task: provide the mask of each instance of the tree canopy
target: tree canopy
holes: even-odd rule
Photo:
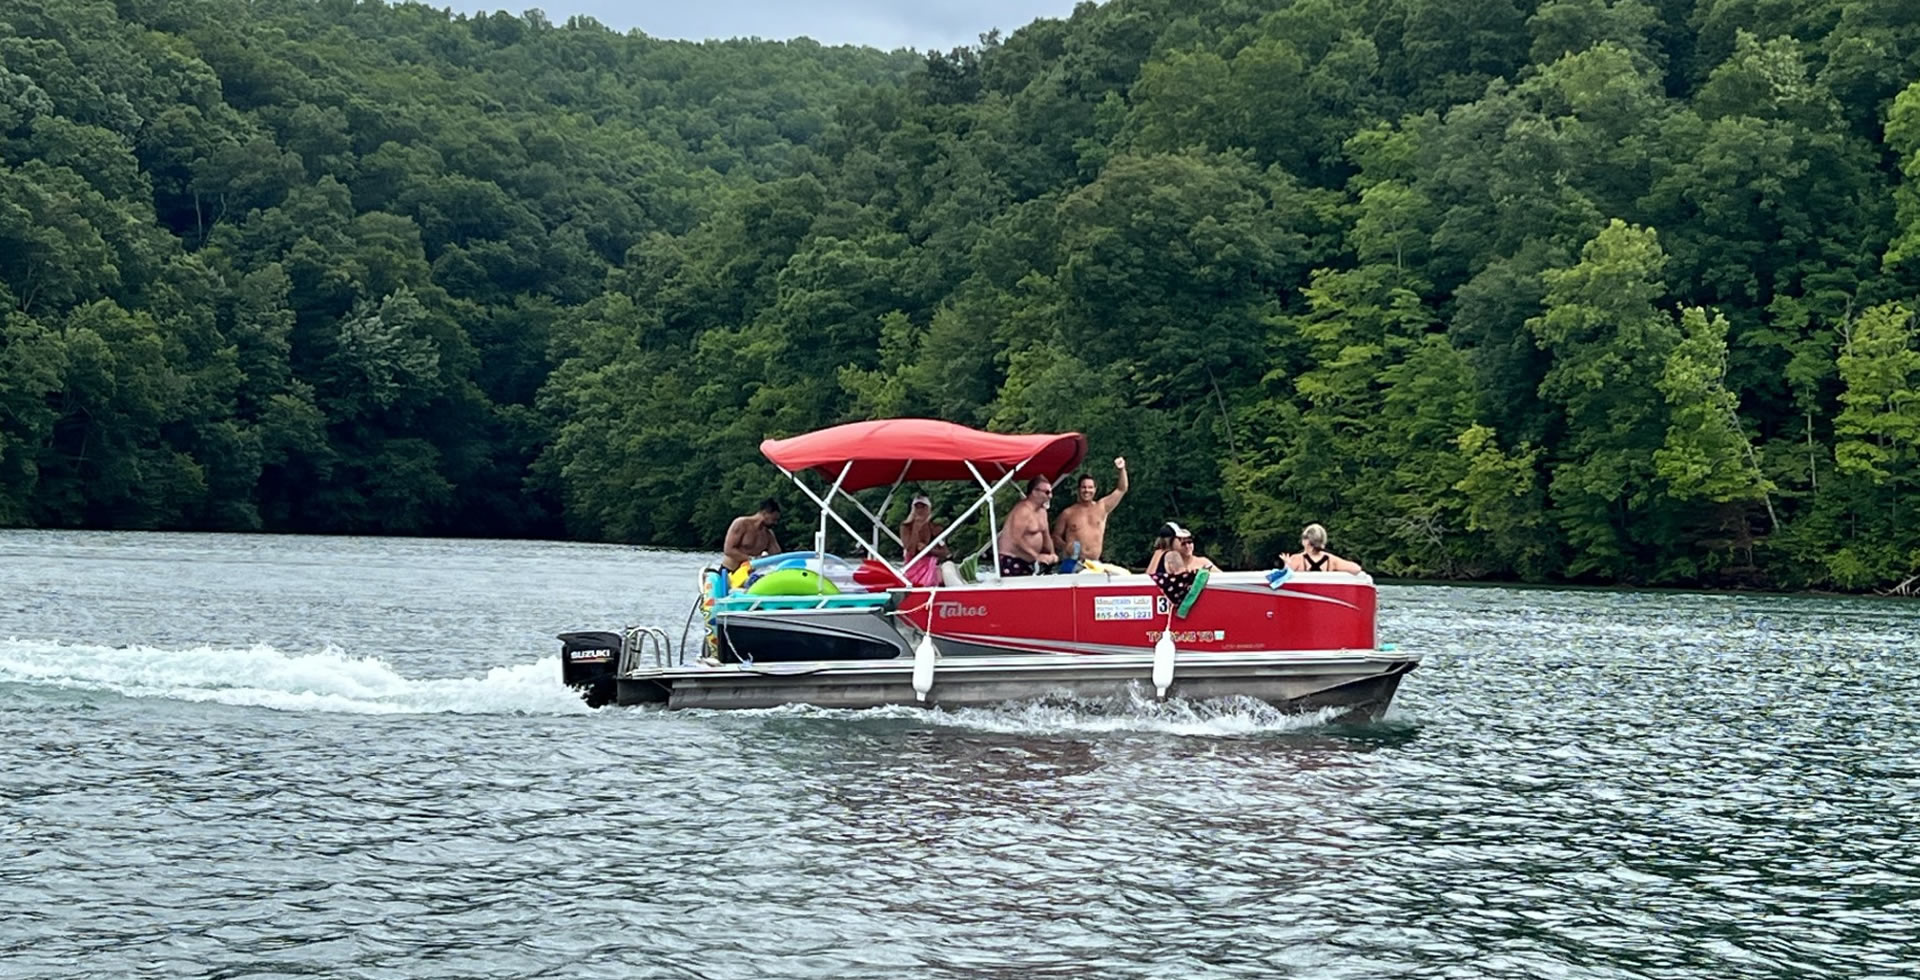
[[[1338,550],[1390,575],[1880,589],[1920,573],[1920,5],[1854,0],[1110,0],[948,52],[887,52],[798,41],[671,42],[537,13],[472,15],[364,0],[0,0],[0,524],[579,537],[712,547],[733,513],[778,486],[758,441],[865,416],[923,415],[1005,430],[1084,430],[1101,457],[1127,455],[1134,490],[1114,516],[1109,551],[1122,560],[1167,518],[1197,528],[1215,557],[1263,566],[1309,521],[1332,527]]]

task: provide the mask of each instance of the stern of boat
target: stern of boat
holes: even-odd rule
[[[588,705],[596,708],[615,701],[617,689],[617,679],[624,648],[624,639],[621,633],[609,631],[578,631],[559,634],[562,643],[561,662],[562,680],[565,685],[579,691]]]

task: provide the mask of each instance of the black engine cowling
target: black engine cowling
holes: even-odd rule
[[[616,679],[623,646],[622,634],[606,631],[580,631],[558,634],[562,644],[562,680],[568,686],[581,690],[587,705],[596,708],[614,702],[617,690]]]

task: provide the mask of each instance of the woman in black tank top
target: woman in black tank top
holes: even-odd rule
[[[1361,566],[1326,551],[1327,533],[1323,526],[1316,523],[1309,525],[1303,530],[1301,540],[1303,551],[1297,554],[1280,553],[1281,560],[1290,570],[1305,572],[1344,572],[1358,574],[1362,572]]]

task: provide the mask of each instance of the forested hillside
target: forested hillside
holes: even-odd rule
[[[799,43],[672,43],[533,16],[471,17],[347,0],[0,0],[0,524],[572,535],[712,547],[727,518],[778,482],[754,450],[760,438],[875,415],[926,415],[1010,431],[1083,429],[1103,459],[1125,453],[1135,482],[1109,540],[1124,561],[1167,516],[1195,526],[1215,558],[1263,564],[1309,520],[1331,526],[1336,549],[1391,574],[1884,589],[1920,570],[1920,3],[1862,0],[1117,0],[928,57]]]

